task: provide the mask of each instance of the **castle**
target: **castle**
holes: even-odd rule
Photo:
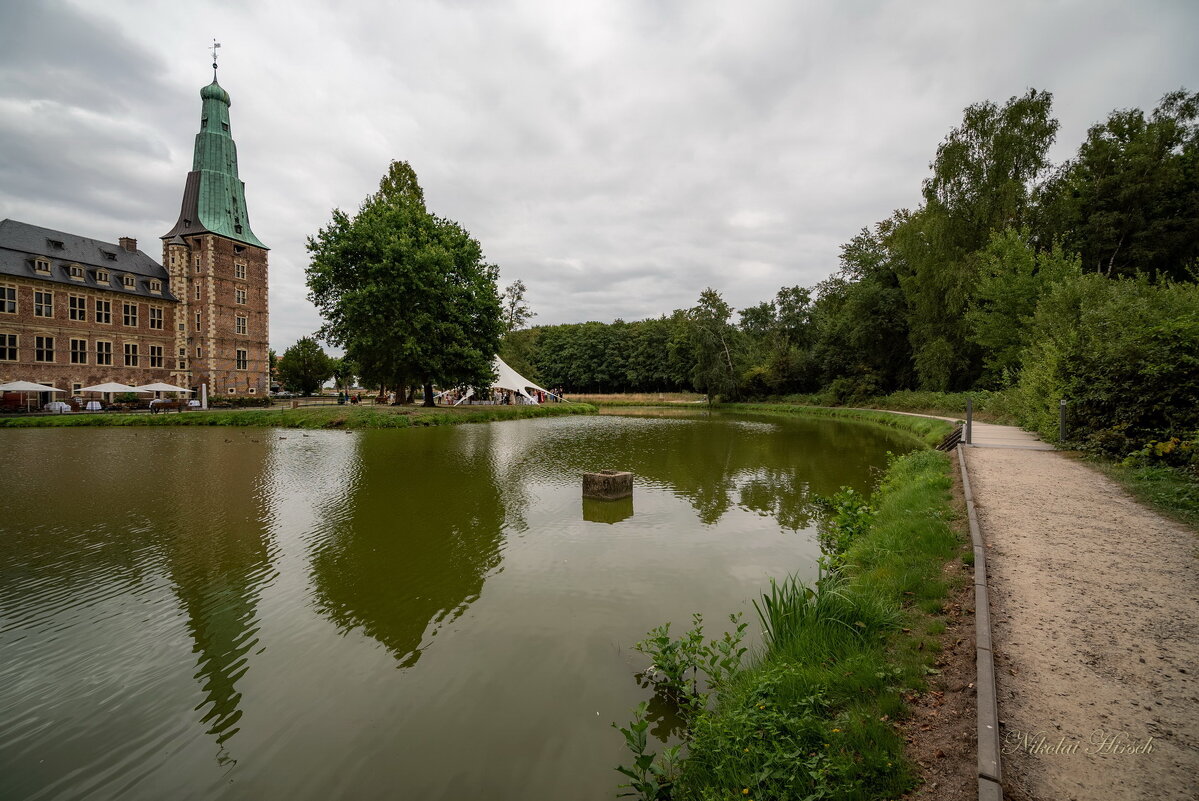
[[[230,122],[230,96],[213,78],[201,91],[201,120],[178,220],[162,238],[161,264],[137,248],[136,238],[122,237],[114,244],[7,219],[0,222],[0,383],[25,379],[76,394],[81,387],[112,381],[133,385],[164,382],[219,396],[267,395],[269,390],[268,337],[268,249],[251,230]]]

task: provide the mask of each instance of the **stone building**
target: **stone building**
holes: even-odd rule
[[[136,239],[121,236],[117,245],[10,220],[0,221],[0,381],[29,380],[70,391],[111,380],[134,385],[163,381],[197,390],[206,383],[210,396],[266,395],[269,388],[268,341],[268,249],[251,230],[230,127],[230,97],[215,79],[201,90],[202,114],[178,221],[162,238],[162,264],[137,249]]]

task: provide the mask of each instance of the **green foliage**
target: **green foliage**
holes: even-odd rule
[[[740,346],[737,329],[730,322],[732,309],[715,290],[708,288],[701,293],[698,304],[689,311],[687,333],[694,360],[691,376],[694,388],[707,396],[709,405],[719,396],[728,397],[736,394],[739,374]]]
[[[303,337],[285,351],[275,365],[280,380],[287,389],[303,395],[309,395],[319,390],[323,383],[334,374],[334,362],[312,337]]]
[[[876,511],[862,494],[850,487],[843,487],[831,497],[819,497],[814,500],[824,513],[819,539],[822,552],[821,564],[823,569],[830,572],[839,572],[844,564],[845,555],[853,541],[865,534],[873,523]]]
[[[1028,342],[1028,331],[1040,297],[1054,284],[1081,273],[1078,258],[1066,256],[1057,244],[1049,251],[1036,252],[1030,243],[1028,232],[1009,228],[994,234],[986,247],[979,252],[980,275],[972,305],[965,315],[971,340],[983,349],[987,383],[999,386],[1011,383],[1021,366],[1020,356]]]
[[[631,780],[628,784],[620,785],[621,789],[630,787],[630,792],[619,793],[618,797],[634,796],[647,801],[672,798],[671,791],[679,769],[681,746],[677,745],[665,749],[660,756],[647,752],[647,729],[649,725],[647,718],[648,703],[644,702],[636,708],[634,720],[627,728],[611,724],[625,736],[626,745],[635,757],[631,767],[618,766],[617,770]]]
[[[503,329],[505,336],[523,328],[527,321],[536,315],[529,307],[525,301],[525,295],[527,288],[522,280],[518,279],[506,287],[501,294]]]
[[[1068,401],[1070,439],[1082,442],[1094,435],[1111,442],[1110,430],[1120,430],[1131,444],[1186,437],[1199,428],[1199,284],[1151,284],[1146,280],[1112,280],[1092,274],[1056,284],[1038,305],[1016,395],[1017,409],[1023,423],[1053,442],[1057,440],[1058,400],[1064,397]]]
[[[445,386],[487,384],[492,374],[492,357],[498,352],[502,312],[496,286],[497,268],[484,260],[480,245],[459,224],[429,213],[414,171],[406,162],[393,162],[377,193],[366,198],[355,218],[335,209],[330,223],[307,241],[312,261],[307,271],[310,298],[326,321],[320,332],[332,344],[341,345],[371,383],[398,387],[435,382]]]
[[[1091,128],[1076,157],[1065,163],[1040,192],[1040,236],[1045,242],[1054,239],[1081,255],[1084,270],[1110,276],[1131,276],[1141,272],[1152,276],[1193,281],[1193,271],[1199,262],[1199,95],[1180,90],[1165,95],[1148,120],[1140,109],[1114,110],[1106,121]]]

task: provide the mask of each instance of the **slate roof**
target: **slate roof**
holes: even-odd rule
[[[154,300],[177,301],[169,290],[169,277],[165,268],[142,251],[129,252],[118,245],[8,219],[0,221],[0,279],[8,277],[47,281],[71,287],[86,287],[139,296]],[[50,261],[50,274],[35,271],[35,256]],[[70,278],[70,265],[83,266],[84,280]],[[163,290],[157,293],[149,291],[149,280],[161,280]],[[122,280],[127,273],[135,277],[134,288],[127,288]],[[98,270],[108,270],[109,282],[97,282]]]

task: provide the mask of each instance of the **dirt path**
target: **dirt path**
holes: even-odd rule
[[[1009,446],[967,448],[966,456],[981,529],[987,545],[1005,792],[1008,798],[1056,801],[1199,799],[1199,539],[1190,531],[1139,506],[1116,485],[1093,470],[1057,453]]]

